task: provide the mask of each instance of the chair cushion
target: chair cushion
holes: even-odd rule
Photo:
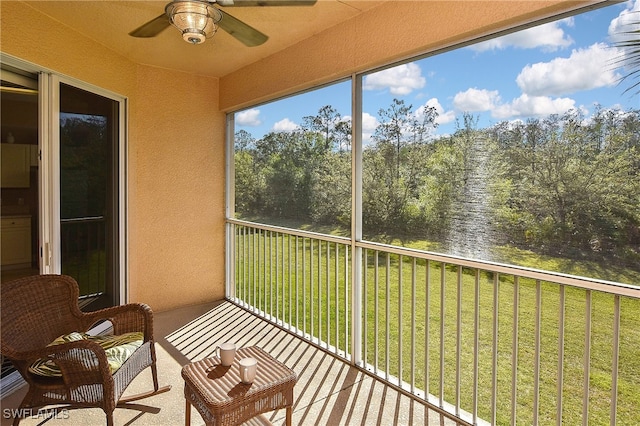
[[[105,351],[111,374],[115,373],[143,342],[143,332],[133,332],[120,335],[103,335],[93,336],[83,333],[74,332],[69,334],[58,337],[52,342],[48,346],[56,345],[81,340],[90,340],[99,344]],[[62,377],[62,372],[52,359],[39,359],[29,367],[29,371],[34,374],[47,377]]]

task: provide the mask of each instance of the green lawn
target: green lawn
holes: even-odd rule
[[[458,321],[457,300],[461,300],[460,325],[460,406],[470,412],[472,407],[476,289],[477,284],[479,313],[478,332],[479,417],[488,420],[492,419],[491,406],[493,363],[494,275],[479,271],[476,285],[476,271],[433,263],[405,256],[390,255],[388,261],[385,253],[379,254],[376,285],[375,254],[370,251],[366,257],[365,302],[363,317],[366,343],[362,350],[367,362],[384,370],[388,364],[390,375],[398,376],[402,367],[402,379],[437,396],[442,392],[446,401],[455,402],[457,326]],[[344,317],[350,321],[350,255],[343,245],[262,232],[238,237],[236,245],[236,296],[342,350],[350,352]],[[510,423],[514,313],[514,301],[518,301],[516,397],[517,424],[531,424],[533,407],[536,300],[537,282],[522,278],[515,285],[513,276],[500,276],[498,282],[497,424]],[[609,424],[614,296],[593,292],[591,298],[591,345],[589,387],[589,424]],[[565,294],[565,312],[563,374],[563,423],[568,424],[581,423],[584,374],[586,295],[584,290],[567,288]],[[618,424],[640,424],[637,408],[640,402],[640,299],[621,298],[620,344],[618,390]],[[541,424],[555,424],[557,400],[558,355],[560,292],[558,285],[542,282],[540,286],[541,300],[539,420]],[[440,318],[444,318],[444,389],[440,390]],[[640,282],[637,271],[620,270],[622,281]],[[574,263],[571,273],[578,274],[594,265]],[[378,348],[374,347],[377,324]],[[444,309],[440,304],[444,293]]]

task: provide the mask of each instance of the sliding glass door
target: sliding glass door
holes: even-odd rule
[[[90,85],[38,70],[29,64],[9,60],[2,63],[2,124],[1,128],[3,169],[2,184],[2,281],[39,273],[68,274],[79,282],[82,309],[91,309],[116,305],[125,301],[124,198],[124,179],[125,99]],[[18,65],[6,65],[13,61]]]
[[[80,294],[84,303],[97,307],[115,305],[118,300],[118,253],[119,241],[118,192],[119,170],[118,163],[120,126],[119,101],[64,83],[59,83],[59,223],[61,272],[74,277],[80,285]]]

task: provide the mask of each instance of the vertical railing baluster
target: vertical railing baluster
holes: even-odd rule
[[[390,355],[389,357],[390,349],[390,317],[389,313],[390,309],[390,254],[386,252],[386,287],[385,310],[385,324],[386,328],[385,335],[385,365],[386,379],[389,380],[390,376],[389,369],[390,371]]]
[[[253,262],[252,243],[253,233],[253,229],[245,226],[246,232],[246,257],[244,261],[247,270],[246,277],[246,288],[245,299],[247,303],[247,309],[251,309],[251,282],[253,270],[252,266]]]
[[[350,329],[352,322],[349,321],[351,312],[350,307],[352,302],[349,298],[349,291],[351,287],[350,285],[344,285],[344,310],[345,314],[344,321],[344,331],[345,337],[344,348],[345,354],[350,353],[350,348],[349,344],[350,340]],[[345,277],[344,283],[350,283],[349,273],[350,269],[349,246],[345,246],[345,261],[344,265]]]
[[[248,243],[249,238],[248,235],[249,229],[245,226],[242,227],[243,235],[243,257],[242,261],[243,267],[243,299],[245,302],[244,306],[248,308],[249,304],[248,291],[248,285],[250,269],[248,263],[249,256]]]
[[[411,340],[410,344],[411,348],[411,370],[410,375],[411,387],[411,391],[414,395],[416,392],[416,374],[415,369],[416,347],[416,277],[416,269],[417,259],[413,256],[412,261],[411,290]]]
[[[315,318],[313,306],[314,304],[313,296],[315,292],[314,285],[314,281],[313,277],[315,276],[313,272],[313,240],[309,237],[309,244],[310,248],[309,257],[309,309],[311,316],[309,319],[311,323],[311,326],[309,334],[312,340],[315,333],[315,329],[314,327],[315,323],[314,318]]]
[[[339,337],[339,251],[339,243],[336,242],[335,245],[335,334],[336,350],[338,350],[339,342],[340,342]],[[364,299],[366,304],[366,293],[365,291]],[[363,329],[366,330],[366,325]],[[364,311],[366,313],[366,307]],[[347,284],[345,282],[345,287]]]
[[[251,309],[251,275],[252,271],[251,264],[253,257],[251,251],[252,229],[247,227],[246,230],[246,257],[244,260],[247,269],[245,286],[246,290],[244,297],[246,304],[246,309]]]
[[[430,280],[431,274],[430,261],[426,259],[425,266],[425,337],[425,344],[424,375],[425,401],[429,400],[430,389],[429,382],[430,376],[429,372],[430,368],[429,358],[430,338]]]
[[[255,312],[259,310],[259,298],[258,294],[260,274],[260,230],[255,228],[253,237],[254,241],[254,246],[255,256],[254,260],[253,293],[253,311]]]
[[[242,232],[243,227],[235,227],[235,248],[236,258],[234,264],[235,264],[234,277],[235,275],[234,284],[234,290],[233,290],[235,299],[238,300],[243,301],[243,283],[244,269],[242,263],[243,252],[242,237],[243,237]]]
[[[307,329],[307,321],[306,308],[307,304],[306,283],[306,244],[304,236],[302,239],[302,263],[303,267],[302,274],[302,290],[303,296],[302,300],[303,306],[303,336],[306,335]]]
[[[248,258],[248,250],[247,246],[248,236],[248,229],[244,226],[239,227],[240,231],[240,237],[241,241],[240,245],[242,250],[240,262],[241,266],[241,272],[242,278],[239,283],[236,277],[236,287],[241,287],[241,291],[237,291],[235,297],[238,298],[238,293],[240,293],[242,302],[244,307],[249,308],[248,291],[248,278],[249,268],[247,264]]]
[[[254,229],[253,239],[254,241],[254,246],[253,248],[255,257],[253,263],[253,310],[254,312],[259,309],[258,293],[259,283],[258,281],[260,276],[259,271],[260,249],[260,230]]]
[[[256,249],[256,239],[257,229],[254,228],[252,231],[251,238],[250,238],[252,242],[251,247],[251,259],[252,269],[251,267],[252,274],[250,282],[250,290],[251,306],[251,310],[255,312],[256,306],[256,283],[255,281],[258,274],[256,270],[257,265],[258,255]]]
[[[257,260],[257,266],[256,273],[257,271],[256,300],[256,307],[258,312],[262,311],[263,305],[263,296],[262,296],[265,277],[263,268],[264,268],[263,260],[264,256],[264,249],[266,248],[265,241],[265,231],[261,230],[258,230],[257,237],[257,249],[258,253]]]
[[[246,256],[243,261],[247,268],[247,278],[245,284],[245,291],[244,298],[247,303],[247,309],[251,308],[251,299],[250,295],[251,289],[251,276],[252,270],[251,265],[249,259],[254,258],[251,254],[251,241],[252,229],[245,226],[246,247],[247,249]]]
[[[497,382],[498,346],[498,329],[499,315],[498,317],[499,309],[499,273],[494,271],[493,302],[493,318],[492,341],[492,386],[491,407],[492,417],[491,424],[495,425],[497,418]]]
[[[261,274],[262,276],[262,283],[260,287],[260,294],[261,300],[260,307],[263,315],[267,316],[267,290],[268,278],[267,271],[268,273],[267,260],[267,251],[268,231],[264,230],[262,233],[263,246],[261,262],[262,262]]]
[[[330,323],[331,319],[330,310],[331,306],[330,287],[331,280],[330,279],[330,243],[328,240],[326,243],[327,247],[326,248],[326,305],[326,339],[327,347],[330,348],[330,340],[331,336],[330,329]],[[335,349],[337,352],[338,343],[336,340],[335,345]]]
[[[285,321],[285,310],[286,306],[285,299],[285,284],[286,280],[285,265],[285,237],[283,233],[277,233],[280,240],[280,251],[279,249],[280,257],[280,277],[277,281],[277,295],[276,300],[277,324],[284,325]]]
[[[262,290],[263,294],[262,295],[263,313],[266,317],[268,310],[268,294],[269,276],[268,274],[270,262],[267,261],[267,255],[269,252],[267,249],[269,241],[268,235],[270,231],[264,231],[264,236],[263,265],[263,274],[264,274]]]
[[[375,374],[379,374],[379,317],[380,319],[379,305],[379,251],[375,250],[374,253],[374,289],[375,293],[374,302],[374,367]]]
[[[456,373],[455,396],[455,405],[456,415],[460,417],[460,408],[461,378],[461,363],[462,337],[462,266],[458,266],[457,271],[457,293],[456,302],[457,306],[456,317]]]
[[[300,328],[299,315],[299,254],[299,238],[297,235],[295,238],[295,319],[296,327],[299,331]]]
[[[439,405],[442,409],[444,406],[444,386],[445,364],[445,298],[446,276],[446,262],[441,262],[440,293],[440,362],[439,381],[440,379],[439,388]]]
[[[398,384],[401,388],[403,385],[403,324],[403,255],[399,255],[398,260],[398,380],[399,382]]]
[[[617,412],[618,390],[619,358],[620,332],[621,308],[621,299],[620,295],[614,295],[614,312],[613,335],[613,347],[612,374],[611,397],[610,426],[615,426],[617,423]]]
[[[285,266],[286,252],[286,246],[285,235],[282,233],[278,233],[280,244],[279,254],[280,256],[279,262],[280,276],[278,282],[276,302],[277,324],[284,326],[286,321],[286,270]]]
[[[235,242],[234,250],[235,248],[234,267],[233,272],[235,277],[233,283],[235,289],[233,290],[236,300],[242,297],[241,296],[238,288],[241,284],[240,285],[239,272],[240,268],[239,261],[240,263],[239,256],[240,244],[239,240],[241,236],[240,231],[238,227],[233,227],[234,237],[234,244]],[[225,291],[225,295],[228,296]]]
[[[369,332],[368,327],[368,310],[369,306],[368,301],[368,249],[364,248],[362,251],[363,257],[362,261],[363,263],[363,319],[363,346],[362,350],[363,358],[363,366],[365,366],[369,363],[368,350],[369,341],[368,336]]]
[[[267,316],[268,306],[267,290],[268,282],[268,270],[267,257],[268,231],[264,230],[262,238],[263,238],[262,266],[262,283],[260,291],[261,291],[261,307],[263,315]]]
[[[472,410],[472,424],[478,424],[478,402],[479,380],[479,364],[480,346],[479,341],[480,313],[480,270],[476,268],[475,273],[474,302],[474,347],[473,351],[474,355],[473,364],[473,387]]]
[[[277,232],[275,238],[275,283],[276,297],[275,304],[276,302],[275,315],[275,319],[272,315],[272,319],[277,325],[280,317],[279,304],[279,294],[280,282],[281,280],[279,274],[280,254],[279,243],[279,239],[280,233]]]
[[[288,261],[288,265],[287,269],[288,273],[288,322],[289,326],[288,329],[291,330],[293,326],[292,311],[292,295],[293,287],[292,289],[293,280],[292,278],[293,274],[291,265],[292,257],[292,235],[288,235],[287,240],[288,250],[287,255]]]
[[[519,316],[518,318],[519,309],[518,311],[519,299],[519,277],[514,275],[513,313],[512,344],[512,354],[511,358],[512,368],[511,395],[511,422],[512,426],[516,426],[517,404],[517,384],[518,362],[518,330],[519,326],[518,322]]]
[[[268,252],[269,274],[269,318],[273,319],[273,259],[273,231],[269,231],[269,248]]]
[[[284,324],[282,320],[284,316],[284,299],[283,301],[284,293],[284,236],[281,231],[276,234],[276,319],[275,323],[282,325]],[[278,250],[278,240],[280,243],[280,247]],[[281,273],[278,275],[278,270]]]
[[[592,295],[591,290],[586,290],[585,295],[585,340],[584,345],[585,345],[583,357],[583,390],[582,413],[582,422],[583,426],[587,426],[588,424],[589,413],[590,375],[591,340]]]
[[[322,241],[318,239],[318,268],[317,272],[318,282],[318,301],[317,299],[318,307],[317,313],[318,333],[318,344],[322,345],[323,320],[322,299]]]
[[[540,382],[540,362],[541,340],[542,305],[542,293],[540,280],[536,280],[536,301],[535,324],[535,343],[534,366],[534,383],[533,406],[533,426],[537,426],[539,423],[539,404]]]
[[[238,239],[240,238],[240,232],[238,228],[234,226],[233,229],[234,241],[235,245],[234,248],[235,252],[234,256],[234,270],[233,268],[234,278],[233,284],[236,288],[233,290],[236,300],[241,297],[238,290],[239,285],[239,276],[238,278],[239,272],[239,243]],[[225,291],[225,296],[228,296],[226,289]]]
[[[245,226],[246,246],[247,249],[246,256],[243,261],[247,268],[247,279],[245,283],[245,288],[246,290],[244,296],[245,300],[247,303],[247,309],[251,309],[251,273],[253,272],[250,261],[253,257],[251,253],[251,240],[253,232],[251,228]]]
[[[563,384],[564,348],[565,317],[565,286],[560,284],[559,305],[559,311],[558,334],[559,332],[558,341],[558,371],[556,405],[556,426],[562,426],[563,398]]]
[[[286,278],[285,269],[285,243],[284,234],[279,232],[277,235],[277,241],[280,240],[280,247],[278,251],[279,255],[279,260],[277,263],[280,273],[279,277],[276,281],[277,285],[276,290],[276,324],[284,325],[285,313],[285,276]],[[278,269],[277,265],[276,269]]]

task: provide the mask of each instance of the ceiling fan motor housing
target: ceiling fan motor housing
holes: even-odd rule
[[[183,31],[182,35],[183,39],[189,43],[194,44],[198,44],[202,43],[206,40],[207,36],[201,31],[193,29],[187,29]]]

